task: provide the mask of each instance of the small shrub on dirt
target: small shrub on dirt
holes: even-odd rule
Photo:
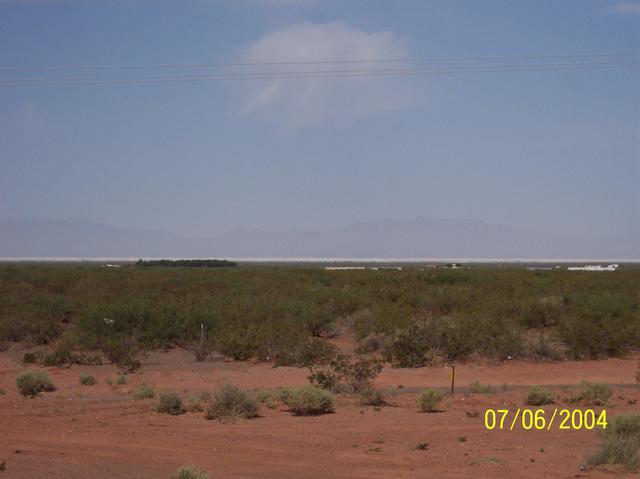
[[[620,464],[630,470],[637,470],[640,466],[640,414],[622,414],[615,418],[602,433],[604,441],[594,455],[588,458],[588,461],[591,466],[606,464]]]
[[[183,466],[176,470],[171,477],[171,479],[207,479],[209,478],[208,474],[204,471],[198,468],[191,466]]]
[[[360,341],[355,353],[362,354],[368,354],[380,351],[382,349],[384,342],[383,337],[379,335],[369,335]]]
[[[428,443],[424,442],[417,444],[415,448],[417,450],[421,450],[423,451],[428,449],[429,445]]]
[[[133,392],[133,398],[136,400],[151,399],[155,397],[155,391],[145,383],[143,383]]]
[[[92,375],[84,373],[79,376],[79,380],[80,384],[85,385],[95,385],[97,382],[96,378]]]
[[[538,406],[543,405],[550,404],[554,402],[554,396],[553,392],[546,388],[538,386],[532,386],[529,390],[525,399],[525,403],[528,405]]]
[[[480,394],[493,394],[496,392],[496,388],[490,385],[484,385],[479,383],[479,381],[475,381],[469,384],[469,390],[471,393]]]
[[[235,386],[230,384],[226,384],[217,392],[210,403],[205,416],[208,420],[231,421],[238,419],[250,419],[257,416],[258,409],[256,401],[252,399],[244,392]]]
[[[187,402],[186,407],[186,411],[190,413],[203,412],[204,408],[201,401],[197,398],[190,398]]]
[[[16,381],[18,389],[23,396],[28,397],[33,397],[42,392],[54,391],[55,387],[51,378],[47,372],[37,370],[35,371],[28,371],[19,375]]]
[[[417,323],[413,323],[405,329],[397,330],[391,335],[387,335],[383,348],[383,354],[386,360],[390,362],[394,367],[407,368],[415,368],[425,366],[429,361],[427,356],[431,349],[431,345],[429,341],[425,340],[425,331],[428,329]]]
[[[62,367],[69,366],[72,364],[78,364],[79,360],[78,356],[69,349],[65,347],[60,347],[50,354],[46,355],[43,360],[43,364],[46,366],[53,366]]]
[[[277,407],[277,403],[279,399],[279,395],[271,391],[263,390],[257,393],[256,398],[257,401],[263,404],[270,409],[274,409]]]
[[[185,409],[182,401],[178,394],[174,392],[168,392],[164,393],[160,393],[159,402],[157,407],[157,411],[164,414],[175,415],[179,415],[184,413]]]
[[[433,412],[437,411],[436,407],[444,397],[444,393],[442,391],[434,389],[426,389],[420,393],[417,400],[418,409],[422,412]]]
[[[376,406],[383,406],[387,405],[384,394],[378,389],[372,388],[368,388],[363,390],[359,393],[361,405]]]
[[[311,373],[308,377],[309,382],[313,385],[336,392],[358,392],[372,387],[373,380],[381,372],[383,365],[381,360],[370,358],[358,358],[354,359],[347,355],[340,354],[324,366],[310,368]]]
[[[118,376],[117,381],[116,381],[118,385],[123,385],[127,384],[128,380],[126,375],[122,374]]]
[[[38,361],[37,360],[36,354],[32,353],[25,353],[23,357],[22,362],[25,364],[34,364]]]
[[[326,414],[333,411],[333,398],[330,392],[322,388],[306,385],[297,389],[291,390],[283,397],[283,401],[291,410],[295,416]]]
[[[134,372],[141,368],[141,363],[137,358],[140,352],[139,345],[135,339],[130,337],[122,337],[116,338],[112,337],[106,339],[102,345],[102,351],[104,355],[111,363],[115,364],[127,372]]]
[[[565,402],[570,403],[576,403],[581,402],[585,405],[604,406],[613,393],[612,387],[605,383],[591,383],[587,381],[581,381],[578,391],[565,398]]]
[[[7,392],[3,389],[0,389],[0,395],[5,395],[6,393]]]

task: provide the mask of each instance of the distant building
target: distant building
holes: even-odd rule
[[[615,271],[620,266],[617,264],[610,264],[606,266],[598,265],[594,265],[576,266],[566,268],[570,271]]]
[[[326,269],[325,270],[339,271],[346,270],[363,270],[367,269],[363,266],[328,266],[324,268]]]

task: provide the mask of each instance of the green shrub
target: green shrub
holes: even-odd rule
[[[321,388],[307,385],[296,389],[288,391],[282,398],[283,402],[287,405],[296,416],[325,414],[333,411],[333,398],[330,392]]]
[[[311,374],[307,377],[311,384],[329,390],[337,392],[358,392],[372,387],[372,383],[375,378],[381,371],[383,366],[380,360],[362,357],[354,359],[347,355],[339,354],[325,366],[311,367],[310,370]]]
[[[475,381],[469,384],[469,390],[471,393],[480,394],[493,394],[496,392],[496,388],[490,385],[483,385],[478,382],[480,381]]]
[[[80,384],[85,385],[95,385],[97,382],[96,378],[92,375],[84,373],[79,376],[79,380]]]
[[[258,392],[256,396],[256,400],[260,403],[264,404],[270,409],[275,409],[277,406],[277,402],[280,396],[277,391],[275,392],[264,390]]]
[[[377,335],[373,334],[375,335],[370,335],[360,340],[357,348],[355,353],[362,354],[368,354],[380,351],[384,344],[384,339],[381,335]]]
[[[427,340],[428,328],[424,324],[415,322],[404,329],[397,329],[394,334],[387,335],[383,347],[383,355],[394,367],[409,368],[424,367],[428,362],[427,354],[432,350],[431,341]]]
[[[612,396],[613,392],[612,388],[607,383],[591,383],[587,381],[581,381],[577,394],[572,395],[567,398],[567,402],[573,403],[576,402],[582,402],[587,405],[603,406],[607,404],[608,399]]]
[[[417,400],[418,409],[422,412],[433,412],[437,411],[436,407],[444,397],[444,393],[442,391],[434,389],[426,389],[420,393]]]
[[[53,352],[45,356],[42,363],[46,366],[54,366],[61,367],[79,363],[79,357],[70,350],[64,347],[60,347]]]
[[[363,390],[359,393],[361,405],[376,406],[382,406],[387,405],[384,394],[378,389],[372,388],[368,388]]]
[[[25,372],[19,375],[16,381],[18,389],[23,396],[28,397],[33,397],[42,392],[54,391],[55,387],[51,378],[47,372],[38,370],[34,370]]]
[[[215,395],[208,408],[205,417],[211,420],[215,419],[222,422],[227,421],[232,421],[238,419],[249,419],[257,416],[258,409],[256,401],[247,396],[247,394],[231,384],[225,384]]]
[[[151,399],[155,397],[155,391],[145,383],[143,383],[133,392],[133,398],[136,400]]]
[[[554,402],[554,396],[553,392],[546,388],[538,386],[532,386],[528,391],[527,395],[524,402],[528,405],[538,406],[543,405],[550,404]]]
[[[620,464],[631,470],[637,470],[640,466],[640,414],[621,414],[614,419],[603,432],[603,442],[595,454],[588,458],[588,462],[592,465],[611,464]]]
[[[33,364],[37,362],[37,358],[35,354],[33,353],[25,353],[23,357],[22,362],[25,364]]]
[[[208,474],[204,471],[198,468],[191,466],[183,466],[176,470],[171,477],[171,479],[207,479],[209,478]]]
[[[294,364],[307,367],[316,364],[327,364],[337,355],[337,348],[331,344],[324,340],[316,338],[311,338],[308,340],[303,342],[295,351]],[[279,365],[277,360],[275,365]]]
[[[208,334],[200,355],[210,349],[237,359],[257,358],[282,364],[323,364],[332,351],[324,339],[312,337],[353,327],[364,351],[380,351],[393,366],[422,366],[441,357],[450,360],[476,355],[500,359],[525,356],[543,359],[602,357],[622,355],[640,345],[640,302],[636,286],[640,281],[640,268],[622,267],[612,275],[592,275],[569,272],[563,268],[548,272],[531,272],[519,267],[501,269],[481,266],[460,270],[406,268],[402,271],[373,274],[369,271],[344,271],[337,275],[314,267],[288,268],[265,266],[230,269],[129,267],[116,271],[89,265],[0,265],[0,347],[16,340],[37,344],[50,344],[57,339],[57,349],[47,358],[47,364],[64,365],[87,360],[73,351],[99,351],[127,369],[137,368],[139,353],[176,344],[199,344],[202,324]]]
[[[120,376],[119,374],[116,383],[119,385],[123,385],[127,384],[128,380],[126,375],[122,374]]]
[[[157,409],[158,412],[171,415],[179,415],[184,413],[185,409],[183,405],[182,400],[178,394],[174,392],[166,392],[160,394]]]
[[[139,354],[139,344],[134,338],[126,336],[120,337],[108,337],[103,340],[102,347],[102,352],[109,361],[118,366],[127,372],[134,372],[141,368],[141,363],[137,357]]]

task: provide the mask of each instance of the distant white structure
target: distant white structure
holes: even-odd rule
[[[464,266],[460,263],[447,263],[446,265],[442,266],[443,268],[450,269],[462,269],[463,267]]]
[[[329,266],[324,269],[327,270],[340,271],[345,270],[363,270],[367,269],[363,266]]]
[[[403,267],[395,266],[376,266],[372,267],[358,266],[328,266],[324,268],[327,270],[339,271],[346,270],[370,270],[374,271],[383,270],[396,270],[401,271]]]
[[[615,271],[620,266],[617,264],[610,264],[606,266],[598,265],[590,265],[580,266],[568,267],[567,269],[571,271]]]

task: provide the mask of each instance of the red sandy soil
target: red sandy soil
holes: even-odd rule
[[[487,408],[522,408],[525,385],[549,384],[559,397],[568,394],[564,385],[576,385],[581,379],[608,382],[616,389],[607,410],[610,419],[619,413],[640,410],[640,389],[634,384],[638,357],[585,362],[533,363],[514,361],[497,364],[458,364],[457,369],[458,392],[444,400],[438,413],[419,413],[415,407],[416,388],[430,386],[447,387],[451,373],[448,368],[385,369],[376,380],[376,386],[392,391],[392,406],[380,408],[360,406],[355,396],[337,396],[335,413],[311,417],[294,417],[281,404],[273,410],[261,405],[259,418],[227,425],[205,420],[202,412],[171,416],[155,413],[155,400],[133,400],[132,391],[144,381],[158,391],[175,390],[187,398],[206,390],[213,392],[227,381],[249,390],[306,384],[307,369],[273,368],[267,364],[220,361],[197,363],[188,352],[178,350],[148,355],[140,372],[129,376],[127,385],[109,386],[105,380],[117,378],[116,366],[74,366],[67,369],[47,368],[58,389],[33,399],[22,399],[14,384],[18,374],[27,368],[19,362],[25,350],[15,347],[0,354],[0,403],[0,464],[5,460],[7,469],[0,473],[0,479],[168,478],[180,465],[196,465],[208,471],[210,478],[460,478],[610,478],[639,477],[615,468],[581,471],[586,455],[594,451],[600,439],[596,431],[522,431],[486,431],[482,415]],[[497,386],[508,385],[507,391],[488,395],[466,394],[465,387],[473,380]],[[81,386],[78,381],[79,373],[91,373],[99,380],[96,386]],[[575,407],[559,403],[544,408],[549,411],[556,407]],[[428,443],[427,450],[416,450],[418,443]],[[467,417],[472,410],[481,413],[477,418]]]

